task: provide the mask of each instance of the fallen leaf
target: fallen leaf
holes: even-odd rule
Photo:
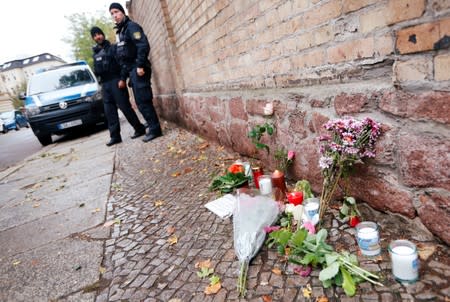
[[[220,277],[216,275],[213,275],[213,276],[209,278],[210,282],[210,285],[214,285],[220,282]]]
[[[106,272],[106,268],[101,266],[99,267],[99,271],[102,275],[103,274]]]
[[[100,208],[96,208],[90,213],[95,213],[100,212],[101,209]]]
[[[142,197],[143,199],[150,198],[150,195],[146,194],[145,193]]]
[[[40,207],[40,203],[34,203],[33,205],[33,209],[34,208]]]
[[[263,302],[272,302],[272,297],[268,295],[263,295],[262,298]]]
[[[327,302],[329,301],[327,297],[325,296],[321,296],[317,298],[316,301],[317,302]]]
[[[209,148],[209,143],[207,142],[204,143],[198,146],[198,150],[202,150],[207,148],[208,146]]]
[[[221,288],[221,284],[219,281],[218,283],[206,287],[204,293],[207,295],[209,295],[218,293]]]
[[[427,245],[422,243],[418,243],[417,245],[418,249],[418,253],[421,260],[426,261],[436,250],[436,246],[432,245]]]
[[[139,171],[140,175],[143,175],[145,172],[145,170],[141,170]]]
[[[13,266],[16,266],[22,262],[19,260],[14,260],[12,263]]]
[[[273,268],[272,271],[275,275],[282,275],[282,271],[278,268]]]
[[[303,296],[306,298],[311,298],[312,290],[310,284],[307,284],[306,287],[302,288]]]
[[[158,159],[154,160],[154,163],[159,163],[160,161],[161,160]]]
[[[210,259],[204,261],[198,262],[195,264],[195,268],[211,268],[212,264]]]
[[[170,237],[169,236],[168,243],[169,241],[169,245],[173,245],[177,243],[178,241],[177,235],[176,237],[175,235]]]
[[[170,235],[174,233],[176,229],[174,226],[171,226],[167,228],[167,231],[169,234]]]
[[[181,172],[177,171],[177,172],[171,174],[172,177],[177,177],[181,175]]]
[[[121,220],[118,218],[117,217],[114,221],[115,224],[120,225],[121,224]]]
[[[42,185],[41,183],[37,183],[33,185],[32,188],[33,189],[37,189],[43,186]]]
[[[184,174],[185,174],[189,173],[193,171],[193,168],[189,167],[184,169]]]
[[[154,204],[155,207],[159,207],[165,204],[165,202],[161,200],[157,200],[159,201],[155,201]]]
[[[36,259],[32,259],[31,262],[31,266],[35,266],[39,264],[39,261]]]

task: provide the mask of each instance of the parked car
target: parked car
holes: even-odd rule
[[[3,122],[3,133],[6,133],[7,131],[15,129],[16,131],[21,129],[19,128],[24,127],[29,127],[28,121],[27,120],[23,114],[19,111],[15,110],[11,111],[9,111],[1,113],[0,114],[0,118]]]
[[[2,119],[0,119],[0,132],[5,133],[7,132],[6,128],[4,127],[4,123]]]
[[[87,63],[83,61],[62,65],[40,71],[35,74],[29,79],[25,101],[26,115],[33,131],[40,143],[45,146],[52,143],[52,134],[63,134],[72,131],[76,128],[81,127],[89,127],[98,124],[104,124],[106,121],[104,111],[100,85]]]

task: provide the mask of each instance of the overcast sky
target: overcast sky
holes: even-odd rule
[[[63,38],[69,36],[67,29],[71,23],[64,17],[77,13],[83,13],[83,12],[96,14],[97,11],[104,11],[107,15],[109,6],[112,2],[120,2],[126,11],[125,1],[98,0],[13,0],[2,1],[2,24],[0,54],[0,65],[11,60],[20,59],[43,53],[49,53],[58,56],[67,61],[73,60],[70,46],[62,41]]]

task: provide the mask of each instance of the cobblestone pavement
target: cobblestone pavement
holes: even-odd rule
[[[111,237],[105,244],[104,270],[99,285],[96,301],[240,301],[316,301],[318,297],[325,296],[331,301],[450,301],[450,268],[448,248],[431,240],[429,234],[419,231],[399,218],[379,213],[364,207],[362,211],[366,220],[376,220],[381,226],[383,256],[371,259],[358,256],[362,266],[381,275],[384,287],[373,286],[367,282],[359,285],[356,296],[347,298],[341,288],[323,288],[318,278],[318,270],[313,271],[311,276],[306,278],[293,274],[290,266],[280,260],[275,250],[270,250],[264,246],[250,264],[248,276],[246,299],[239,299],[236,289],[238,269],[238,262],[233,249],[233,228],[231,219],[222,219],[206,209],[203,205],[217,196],[207,191],[213,172],[223,171],[224,167],[240,157],[236,154],[231,153],[212,143],[208,144],[196,136],[178,128],[165,125],[164,136],[146,144],[139,141],[128,141],[117,146],[114,176],[107,208],[106,224],[111,226]],[[434,253],[425,261],[421,262],[420,281],[412,285],[402,285],[393,279],[386,248],[391,238],[407,238],[424,247],[435,249]],[[329,213],[326,225],[330,231],[329,242],[339,249],[346,249],[357,253],[354,231]],[[210,258],[214,266],[214,273],[221,278],[222,288],[216,295],[205,295],[204,290],[210,281],[198,277],[196,263]],[[302,290],[308,287],[312,288],[312,298],[305,298]],[[282,270],[283,274],[273,272],[274,267]]]

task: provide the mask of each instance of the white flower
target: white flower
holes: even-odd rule
[[[267,103],[264,108],[264,115],[269,116],[273,114],[273,104],[271,103]]]
[[[294,220],[299,221],[297,222],[301,221],[301,220],[303,213],[303,207],[302,205],[298,205],[296,206],[292,204],[286,204],[285,208],[285,212],[288,213],[292,213]]]

